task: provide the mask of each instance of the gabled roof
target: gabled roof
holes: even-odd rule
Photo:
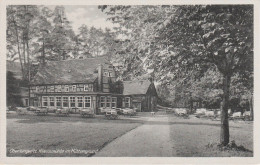
[[[15,77],[15,78],[20,79],[22,79],[22,74],[21,67],[19,62],[15,62],[7,60],[6,63],[6,71],[9,71],[13,73]]]
[[[40,66],[38,71],[32,82],[32,84],[36,85],[45,84],[61,84],[80,83],[91,83],[95,81],[97,79],[98,75],[97,69],[99,64],[102,64],[104,69],[106,69],[110,64],[108,60],[104,57],[94,57],[96,58],[79,59],[75,60],[53,61],[52,61]]]
[[[123,81],[124,90],[123,91],[123,95],[131,95],[146,94],[151,84],[152,83],[148,80],[135,80],[131,81]]]

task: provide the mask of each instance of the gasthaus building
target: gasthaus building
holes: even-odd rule
[[[155,111],[157,100],[157,93],[154,84],[148,80],[122,81],[117,81],[116,73],[112,64],[104,57],[95,57],[97,58],[92,58],[58,61],[52,61],[40,66],[38,71],[30,85],[30,101],[33,106],[55,108],[69,108],[76,111],[82,108],[91,108],[98,115],[103,108],[135,108],[139,111]]]

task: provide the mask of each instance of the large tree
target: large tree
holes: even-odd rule
[[[30,61],[32,57],[31,49],[30,45],[32,41],[34,34],[34,29],[33,22],[38,15],[38,10],[36,6],[28,5],[16,5],[12,6],[7,6],[7,54],[10,60],[15,60],[17,53],[18,55],[18,59],[20,63],[23,76],[24,80],[29,80],[30,78]]]
[[[37,60],[41,63],[45,63],[45,62],[54,58],[53,56],[55,55],[52,50],[53,46],[52,39],[52,32],[54,28],[52,25],[53,13],[49,8],[44,6],[40,6],[39,9],[39,15],[36,20],[35,18],[34,27],[35,33],[34,37],[34,41],[32,44],[33,52],[36,57],[36,61]]]
[[[142,58],[144,62],[144,66],[152,69],[159,82],[170,83],[176,80],[182,83],[188,82],[191,77],[197,79],[203,76],[205,72],[212,67],[216,67],[218,72],[221,74],[222,82],[221,86],[223,93],[221,98],[223,103],[221,121],[221,130],[220,143],[226,146],[229,142],[228,108],[229,104],[231,77],[235,74],[242,76],[248,74],[252,75],[253,59],[253,5],[194,5],[190,6],[186,5],[184,6],[100,6],[101,9],[106,11],[112,21],[121,25],[121,29],[128,29],[127,34],[130,40],[130,45],[136,49],[136,55]]]
[[[74,49],[73,44],[74,46],[76,41],[75,38],[75,34],[73,30],[72,31],[71,23],[67,18],[66,16],[65,9],[63,6],[56,6],[53,12],[53,21],[54,27],[52,31],[51,32],[51,36],[52,50],[55,55],[54,55],[52,60],[65,60],[71,56],[73,56],[72,53]]]
[[[116,52],[115,50],[116,44],[116,35],[111,30],[107,28],[105,30],[94,28],[96,27],[89,27],[83,24],[80,28],[79,26],[79,34],[77,35],[79,50],[81,53],[87,57],[97,56],[106,55],[110,57],[110,56]]]

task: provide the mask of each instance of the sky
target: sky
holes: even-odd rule
[[[80,5],[82,6],[64,6],[67,18],[71,23],[73,29],[77,34],[78,32],[78,28],[83,24],[87,25],[89,27],[93,26],[97,28],[100,28],[105,29],[106,27],[111,29],[115,26],[112,22],[105,20],[108,18],[106,14],[99,9],[98,10],[98,6],[93,6],[87,5],[89,6],[84,6]],[[48,6],[52,9],[54,9],[56,7],[54,6]]]

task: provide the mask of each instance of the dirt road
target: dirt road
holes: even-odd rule
[[[143,157],[165,157],[173,155],[173,142],[171,141],[170,134],[169,118],[166,116],[156,116],[148,119],[148,120],[144,125],[140,126],[118,138],[110,143],[98,152],[95,156],[100,157]]]
[[[180,118],[173,115],[168,115],[164,114],[146,118],[144,124],[119,137],[97,152],[95,156],[100,157],[186,157],[205,157],[218,156],[222,157],[237,156],[248,157],[252,156],[252,152],[234,151],[219,151],[216,146],[219,140],[220,121],[214,121],[207,119],[200,119],[191,115],[189,119]],[[235,121],[230,121],[230,140],[235,140],[237,145],[241,145],[252,151],[253,147],[253,130],[252,123]],[[214,145],[214,147],[207,148],[208,144]]]

